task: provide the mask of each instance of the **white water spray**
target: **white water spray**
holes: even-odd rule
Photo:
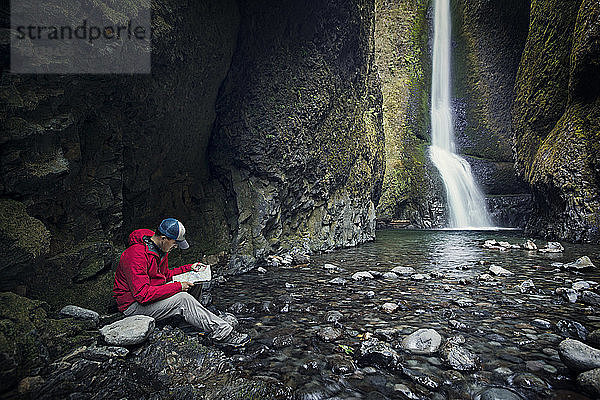
[[[453,123],[450,102],[450,37],[451,29],[449,0],[435,0],[434,40],[432,74],[431,123],[432,129],[432,145],[429,150],[430,158],[439,171],[443,180],[446,191],[450,216],[450,228],[465,229],[479,229],[492,227],[485,205],[484,199],[473,179],[470,166],[466,161],[455,153]]]

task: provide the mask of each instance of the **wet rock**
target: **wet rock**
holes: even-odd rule
[[[37,389],[43,385],[45,381],[41,376],[30,376],[22,379],[19,383],[17,391],[21,396],[28,394]]]
[[[571,303],[575,303],[577,301],[578,295],[577,291],[573,289],[561,287],[560,287],[555,290],[555,293]]]
[[[338,277],[336,278],[331,279],[328,283],[336,285],[345,285],[347,284],[347,280],[343,278]]]
[[[338,354],[327,357],[327,361],[330,366],[331,371],[336,374],[343,374],[341,375],[353,373],[357,369],[351,357]]]
[[[373,275],[369,272],[365,271],[361,271],[357,272],[352,275],[352,279],[356,281],[371,279],[374,279]]]
[[[587,340],[589,344],[599,349],[600,345],[600,329],[598,329],[593,331],[588,335],[587,336]]]
[[[378,279],[382,277],[383,275],[383,273],[379,271],[371,270],[369,270],[368,273],[369,273],[374,277],[372,278]]]
[[[397,339],[399,332],[397,329],[390,328],[382,329],[384,328],[379,328],[374,331],[374,336],[380,339],[388,342],[392,342],[392,341]]]
[[[489,240],[486,240],[483,245],[483,247],[488,249],[505,251],[506,249],[505,247],[501,246],[500,247],[500,243],[493,239]]]
[[[383,274],[383,278],[387,280],[391,280],[394,281],[399,279],[397,274],[393,272],[387,272]]]
[[[247,305],[241,302],[236,302],[227,308],[227,311],[232,313],[235,314],[239,314],[248,313],[249,309]]]
[[[129,354],[129,350],[123,347],[113,346],[91,346],[81,353],[81,357],[93,361],[98,361],[103,362],[115,358],[124,358]]]
[[[433,354],[439,349],[442,339],[440,335],[433,329],[419,329],[402,340],[401,346],[403,349],[415,354]]]
[[[290,288],[295,288],[295,284],[289,283],[290,282],[285,282],[285,287],[289,289]]]
[[[343,320],[344,318],[343,314],[341,312],[334,310],[330,311],[328,311],[325,316],[325,321],[331,323],[337,323]]]
[[[449,320],[448,323],[451,328],[458,330],[466,329],[467,327],[465,324],[459,321],[455,320]]]
[[[482,281],[490,281],[494,280],[494,276],[493,278],[490,274],[484,273],[479,276],[479,280]]]
[[[292,263],[296,265],[303,265],[310,264],[310,255],[300,252],[295,251],[292,255],[292,259],[293,257]]]
[[[586,371],[597,368],[600,368],[600,350],[596,349],[576,340],[570,339],[564,339],[559,345],[559,356],[563,363],[570,369],[577,372]]]
[[[292,345],[294,341],[293,336],[288,334],[289,335],[283,335],[277,336],[273,338],[272,343],[273,348],[280,349]]]
[[[562,252],[564,251],[564,247],[558,242],[548,242],[545,248],[538,249],[539,252],[546,253],[557,253]]]
[[[109,325],[107,325],[100,329],[100,332],[105,342],[111,345],[120,346],[134,345],[144,342],[152,332],[155,326],[155,319],[151,317],[142,315],[136,315],[128,317]]]
[[[393,369],[398,364],[399,358],[398,354],[390,345],[375,338],[371,338],[362,342],[359,351],[359,356],[358,360],[360,365],[365,366],[374,366],[376,367]]]
[[[560,320],[556,325],[556,330],[558,334],[564,337],[572,338],[577,339],[582,341],[586,341],[587,337],[587,329],[581,324],[575,321],[567,320]]]
[[[421,371],[413,369],[407,368],[402,368],[402,372],[409,377],[412,381],[425,387],[431,390],[437,390],[441,384],[441,380],[437,377],[431,374]]]
[[[552,326],[551,322],[541,319],[535,319],[530,323],[534,326],[544,329],[550,329]]]
[[[582,291],[581,297],[581,301],[586,304],[596,307],[600,307],[600,295],[594,292],[585,290],[587,291]]]
[[[357,293],[364,295],[366,298],[371,299],[375,297],[375,292],[371,290],[367,291],[360,291]]]
[[[264,301],[261,304],[260,310],[265,313],[269,314],[274,312],[276,308],[276,306],[272,301],[268,300]]]
[[[326,342],[330,342],[338,339],[343,336],[343,332],[339,329],[338,329],[331,327],[325,327],[323,328],[322,328],[317,331],[317,335],[322,341]]]
[[[585,392],[597,398],[600,397],[600,368],[596,368],[579,374],[577,378],[577,382],[580,388]]]
[[[518,287],[522,294],[523,293],[531,293],[535,291],[535,286],[532,280],[530,279],[523,281]]]
[[[399,307],[398,304],[389,302],[382,304],[381,309],[382,311],[387,313],[391,313],[395,312],[398,308]]]
[[[456,299],[451,300],[453,301],[452,302],[460,307],[469,307],[474,306],[476,302],[472,299],[464,297]]]
[[[268,271],[263,267],[258,267],[257,270],[257,272],[261,274],[264,274]]]
[[[391,272],[392,272],[398,275],[410,275],[415,273],[415,269],[411,267],[402,267],[401,266],[393,268]]]
[[[417,281],[421,281],[426,279],[427,278],[426,275],[422,274],[414,274],[410,276],[411,279]]]
[[[496,265],[493,265],[489,267],[489,271],[493,274],[497,276],[509,276],[513,275],[513,273],[500,266]]]
[[[570,270],[577,271],[581,271],[593,269],[595,268],[595,265],[593,264],[588,256],[582,256],[575,261],[570,263],[563,264],[563,268]]]
[[[468,350],[460,346],[459,344],[448,341],[440,348],[440,355],[444,363],[452,368],[452,369],[460,371],[473,371],[480,368],[480,362],[479,358]]]
[[[401,394],[404,398],[411,400],[418,400],[422,398],[416,394],[409,388],[406,385],[402,384],[395,384],[393,388],[394,392]]]
[[[475,400],[523,400],[523,397],[512,391],[504,388],[498,388],[492,387],[494,388],[490,388],[484,389],[475,395]]]
[[[530,389],[537,392],[542,392],[550,387],[547,382],[535,375],[530,373],[517,373],[512,379],[512,384],[517,387],[523,388]]]
[[[226,321],[228,323],[235,329],[239,326],[239,322],[235,315],[234,315],[230,313],[226,312],[220,314],[219,317]]]
[[[88,320],[92,321],[97,325],[99,320],[99,315],[97,312],[83,308],[73,305],[69,305],[64,307],[60,310],[59,315],[66,317],[71,317],[80,320]]]
[[[325,264],[324,267],[324,269],[330,272],[344,272],[345,270],[345,269],[333,264]]]
[[[523,249],[530,250],[537,250],[538,248],[536,244],[531,240],[528,240],[522,245]]]
[[[572,284],[572,289],[578,291],[589,289],[591,285],[590,284],[589,282],[585,281],[577,281]]]

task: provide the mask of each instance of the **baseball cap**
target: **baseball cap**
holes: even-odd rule
[[[182,223],[177,220],[173,218],[168,218],[163,220],[160,224],[158,229],[161,234],[171,239],[175,239],[180,249],[185,249],[189,248],[189,244],[185,239],[185,228]]]

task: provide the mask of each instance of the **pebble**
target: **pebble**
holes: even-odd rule
[[[374,279],[373,275],[369,272],[365,271],[359,271],[361,272],[357,272],[352,275],[352,279],[356,281],[371,279]]]
[[[530,323],[534,326],[544,329],[550,329],[552,326],[551,322],[541,319],[535,319]]]
[[[330,311],[328,311],[325,316],[325,321],[331,323],[336,323],[343,320],[344,318],[343,314],[341,312],[334,310]]]
[[[381,308],[382,311],[388,313],[392,313],[397,310],[399,306],[395,303],[387,302],[382,305]]]
[[[414,273],[415,271],[415,269],[411,267],[397,267],[393,268],[392,271],[390,271],[398,275],[410,275]]]
[[[427,277],[423,274],[413,274],[412,276],[411,274],[411,279],[417,281],[425,280],[426,278]]]
[[[489,269],[489,271],[493,274],[497,276],[509,276],[514,274],[500,266],[494,265],[492,265]]]

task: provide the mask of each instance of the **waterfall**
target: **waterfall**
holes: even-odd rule
[[[486,209],[484,199],[473,179],[470,166],[466,161],[455,153],[453,122],[450,104],[450,42],[451,24],[450,17],[449,0],[435,0],[434,35],[431,95],[431,110],[432,144],[429,149],[429,156],[441,175],[446,191],[450,216],[450,228],[467,229],[473,229],[491,227],[492,225]]]

